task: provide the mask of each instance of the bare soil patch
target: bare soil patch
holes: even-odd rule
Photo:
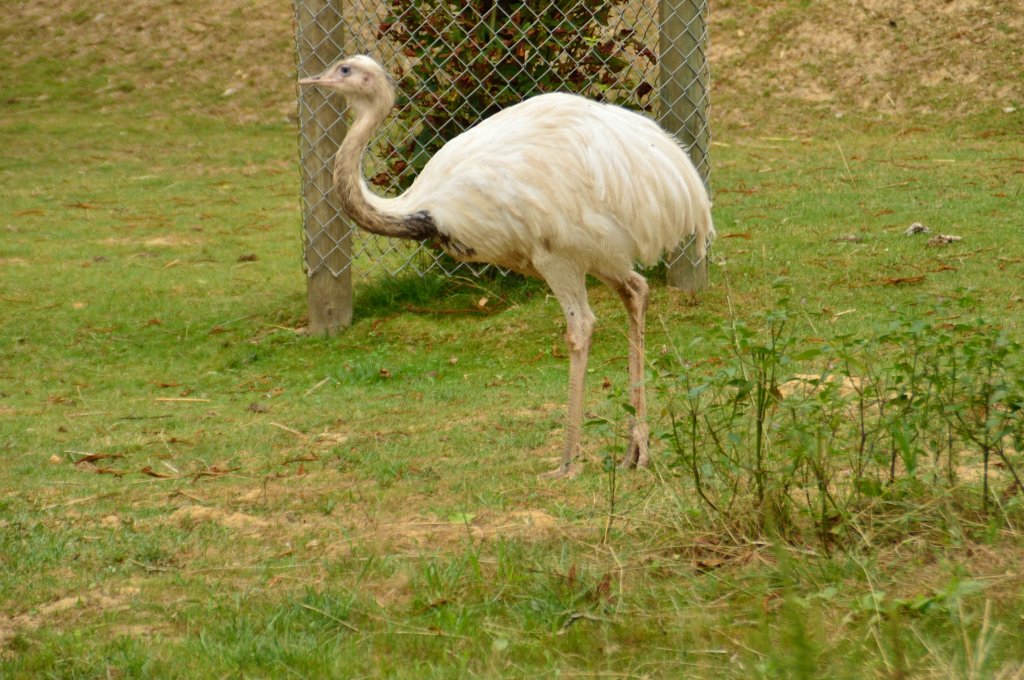
[[[1024,98],[1024,83],[1019,76],[1023,56],[1024,15],[1019,2],[1008,0],[981,3],[975,0],[857,0],[811,4],[799,10],[777,2],[737,3],[712,1],[712,63],[716,97],[720,95],[725,114],[741,122],[750,120],[756,108],[752,102],[766,99],[783,111],[801,108],[829,111],[836,116],[854,110],[893,114],[950,110],[958,114],[1019,105]]]
[[[77,594],[71,594],[37,607],[29,612],[14,615],[0,614],[0,650],[2,650],[12,638],[21,633],[28,632],[56,623],[65,624],[68,619],[89,618],[101,611],[119,611],[128,609],[130,601],[141,591],[133,586],[126,586],[107,591],[96,589]]]
[[[171,514],[169,520],[173,523],[191,523],[212,522],[242,534],[251,534],[256,533],[271,526],[271,521],[241,512],[230,512],[217,507],[194,505],[190,505],[180,508]]]
[[[839,116],[854,110],[894,114],[948,110],[960,113],[1018,107],[1024,102],[1024,79],[1019,78],[1024,56],[1024,13],[1018,0],[848,0],[799,6],[789,2],[710,0],[710,23],[713,94],[717,117],[741,124],[790,112],[825,111]],[[178,107],[246,122],[294,116],[295,76],[292,4],[266,0],[239,2],[129,0],[113,5],[92,0],[65,0],[55,3],[13,3],[0,42],[14,66],[53,55],[56,44],[64,61],[110,67],[110,81],[98,90],[114,104],[140,97],[167,97],[169,111]],[[71,84],[76,78],[76,68],[60,76]],[[191,99],[187,92],[204,95]]]
[[[476,516],[441,520],[420,516],[413,516],[381,521],[372,528],[373,537],[378,543],[383,542],[398,549],[423,548],[431,545],[441,547],[470,541],[492,540],[496,538],[545,539],[556,535],[559,529],[559,520],[542,510],[526,509],[503,513],[487,512]]]

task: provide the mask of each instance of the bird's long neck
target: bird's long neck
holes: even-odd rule
[[[368,187],[362,173],[362,160],[373,134],[388,115],[393,106],[394,100],[392,92],[372,104],[356,107],[353,122],[336,154],[334,170],[334,187],[342,211],[360,227],[369,232],[385,236],[423,241],[437,236],[436,228],[428,213],[411,210],[403,196],[393,199],[387,199],[376,195]]]

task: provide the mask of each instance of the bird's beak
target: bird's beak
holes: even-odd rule
[[[329,75],[330,70],[329,69],[317,75],[299,79],[298,82],[299,85],[315,85],[328,83],[332,80]]]
[[[321,80],[323,74],[315,76],[298,79],[298,85],[313,85],[318,84]]]

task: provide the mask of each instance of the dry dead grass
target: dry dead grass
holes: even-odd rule
[[[710,25],[714,104],[719,121],[752,125],[755,120],[810,110],[840,115],[853,110],[897,115],[950,108],[959,114],[1017,105],[1024,99],[1024,82],[1018,76],[1024,53],[1024,15],[1017,0],[944,0],[870,0],[817,3],[796,10],[787,3],[710,1]],[[266,0],[236,3],[131,0],[113,6],[94,0],[65,0],[55,3],[13,3],[0,43],[18,64],[52,54],[59,44],[61,59],[115,67],[105,92],[116,101],[152,94],[168,98],[168,107],[182,106],[247,122],[294,116],[295,73],[292,4]],[[183,90],[205,91],[208,95],[191,100],[177,95]],[[73,82],[77,71],[69,70],[62,78]]]
[[[16,635],[27,633],[59,622],[63,625],[78,619],[89,620],[103,613],[124,611],[130,608],[132,599],[139,595],[140,589],[133,586],[123,586],[108,590],[98,588],[65,596],[24,613],[11,615],[0,612],[0,651]]]

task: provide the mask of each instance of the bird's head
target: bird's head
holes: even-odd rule
[[[387,73],[381,65],[369,56],[358,55],[340,60],[318,75],[301,79],[297,82],[303,86],[315,86],[339,93],[346,99],[350,106],[361,107],[379,105],[386,102],[389,107],[393,103],[394,91]]]

